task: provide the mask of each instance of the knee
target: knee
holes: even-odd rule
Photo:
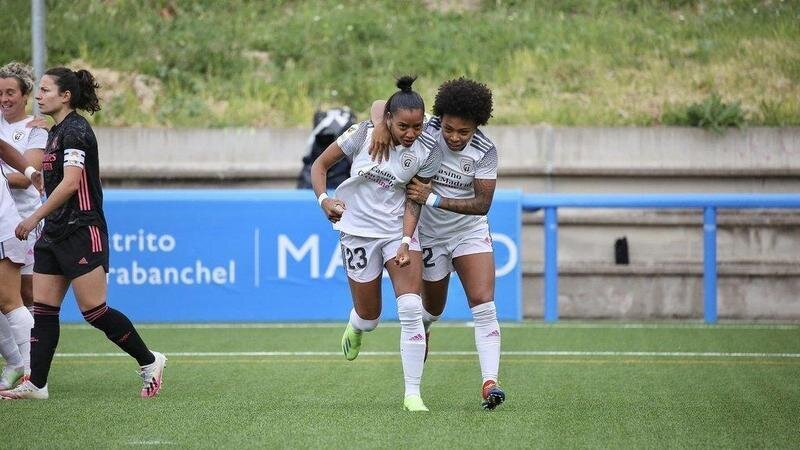
[[[379,316],[373,319],[366,319],[361,316],[355,309],[351,309],[350,322],[354,327],[356,329],[360,331],[367,332],[372,331],[377,328],[380,320]]]
[[[471,312],[475,323],[487,321],[492,321],[496,320],[496,309],[494,301],[489,301],[477,305],[471,308]]]
[[[416,294],[402,294],[397,299],[398,315],[402,318],[419,316],[420,318],[422,315],[422,301],[420,296]]]

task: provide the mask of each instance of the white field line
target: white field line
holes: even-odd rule
[[[701,323],[632,323],[594,322],[566,322],[548,324],[540,322],[501,322],[501,328],[588,329],[697,329],[720,330],[740,329],[757,330],[785,330],[796,331],[800,330],[800,323],[795,324],[777,323],[723,323],[712,325]],[[332,328],[339,329],[345,326],[344,322],[312,322],[308,323],[148,323],[135,325],[140,329],[285,329],[313,329],[317,328],[328,329]],[[438,322],[434,327],[463,328],[473,328],[473,322],[452,322]],[[96,329],[86,324],[62,324],[61,329],[95,330]],[[381,322],[380,327],[399,328],[399,322]]]
[[[666,358],[679,357],[733,358],[777,359],[792,358],[800,358],[800,353],[773,353],[739,352],[646,352],[624,351],[502,351],[503,356],[570,356],[593,357],[662,357]],[[324,356],[337,357],[341,356],[341,352],[319,351],[321,352],[307,351],[290,352],[286,351],[257,351],[255,352],[175,352],[167,353],[167,357],[287,357],[310,356]],[[76,358],[129,357],[124,353],[116,352],[98,353],[57,353],[55,357],[70,358]],[[430,355],[451,356],[468,356],[477,355],[476,351],[434,351]],[[361,352],[360,355],[367,356],[397,356],[400,352]]]

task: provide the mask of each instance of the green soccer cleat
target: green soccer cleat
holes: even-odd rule
[[[417,412],[428,412],[429,410],[425,405],[419,395],[411,395],[405,397],[403,404],[404,410],[408,411]]]
[[[346,359],[350,361],[354,360],[358,355],[360,350],[362,338],[362,332],[355,330],[349,322],[343,335],[341,343],[343,352]]]

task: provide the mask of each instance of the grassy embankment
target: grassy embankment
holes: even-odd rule
[[[344,1],[149,1],[145,2],[79,0],[50,5],[48,24],[49,65],[88,66],[96,71],[105,87],[105,107],[94,119],[100,125],[202,127],[243,126],[308,126],[315,107],[349,105],[364,118],[371,99],[388,96],[393,90],[393,75],[418,73],[417,87],[431,103],[439,82],[462,75],[486,81],[497,96],[493,124],[616,125],[686,124],[689,105],[707,103],[716,93],[727,106],[740,102],[741,111],[733,114],[746,125],[800,125],[800,1],[617,1],[607,0],[551,2],[517,1],[450,2],[456,9],[428,6],[440,2]],[[30,60],[29,15],[9,15],[4,40],[0,60]],[[11,0],[11,7],[26,12],[30,7],[26,0]]]

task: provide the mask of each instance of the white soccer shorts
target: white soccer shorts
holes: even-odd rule
[[[15,237],[12,237],[0,243],[0,260],[8,258],[11,262],[22,265],[25,264],[27,255],[28,245],[26,241],[21,241]]]
[[[354,281],[364,283],[372,281],[381,276],[386,262],[396,257],[398,249],[401,243],[401,237],[379,238],[362,237],[341,233],[340,239],[343,263],[347,276]],[[416,231],[409,246],[410,251],[422,251]]]
[[[493,246],[490,231],[488,227],[451,237],[452,239],[433,238],[422,235],[421,238],[423,246],[423,281],[439,281],[455,270],[453,264],[453,259],[466,255],[482,253],[493,253]],[[426,242],[434,242],[427,246]]]

